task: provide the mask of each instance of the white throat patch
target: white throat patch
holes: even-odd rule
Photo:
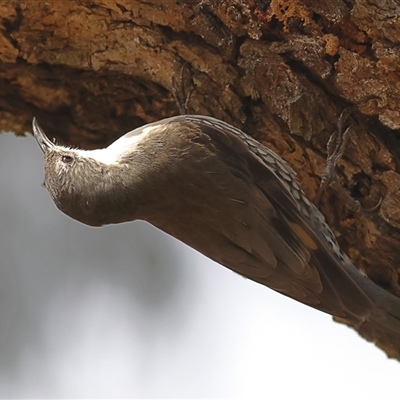
[[[101,163],[108,165],[117,164],[119,160],[126,154],[133,153],[140,142],[153,131],[159,129],[161,125],[157,123],[153,124],[145,125],[127,133],[108,146],[107,148],[92,150],[86,150],[74,149],[73,151],[82,157],[91,158]]]

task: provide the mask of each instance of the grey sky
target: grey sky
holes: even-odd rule
[[[216,264],[145,223],[138,222],[102,228],[90,228],[71,220],[56,209],[43,186],[42,155],[33,138],[16,138],[13,134],[3,133],[0,139],[0,397],[169,397],[253,397],[325,399],[349,398],[398,398],[399,363],[386,358],[383,352],[361,339],[349,328],[333,323],[330,317],[295,302],[241,277]]]

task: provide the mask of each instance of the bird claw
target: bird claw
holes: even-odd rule
[[[349,209],[355,212],[363,211],[369,213],[377,210],[381,204],[382,198],[379,201],[374,207],[366,209],[362,207],[359,201],[350,196],[343,186],[338,182],[336,172],[335,170],[337,165],[344,153],[352,125],[348,126],[344,131],[344,125],[350,114],[350,108],[347,108],[342,111],[338,121],[338,129],[331,136],[328,142],[327,147],[328,154],[327,157],[327,164],[321,176],[321,182],[315,198],[314,203],[317,207],[320,202],[322,195],[328,186],[337,192],[340,197],[344,200]]]
[[[321,182],[315,198],[314,203],[317,207],[320,202],[322,195],[328,186],[335,186],[336,189],[339,185],[336,181],[336,173],[335,169],[345,150],[349,135],[350,130],[352,126],[351,125],[343,132],[345,122],[350,114],[348,107],[347,109],[343,110],[338,121],[338,129],[333,133],[329,139],[327,146],[328,155],[327,156],[327,164],[321,176]],[[351,197],[348,194],[347,197]]]
[[[187,90],[187,79],[185,79],[188,71],[190,74],[189,65],[187,62],[184,62],[181,68],[179,79],[172,75],[172,89],[171,91],[180,113],[180,115],[185,115],[189,114],[188,109],[189,109],[188,104],[194,90],[193,86],[190,90]]]

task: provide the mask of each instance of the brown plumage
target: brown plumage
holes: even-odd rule
[[[377,286],[358,270],[340,249],[322,214],[309,202],[300,188],[294,172],[280,157],[241,131],[219,120],[203,116],[186,115],[175,117],[144,126],[124,135],[106,149],[87,151],[57,146],[49,141],[34,120],[33,127],[35,135],[45,154],[45,178],[46,186],[58,208],[71,217],[86,224],[95,226],[139,219],[147,221],[221,264],[242,275],[303,303],[357,325],[370,319],[400,335],[400,300]]]

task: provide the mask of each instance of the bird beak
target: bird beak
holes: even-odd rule
[[[48,138],[42,129],[37,122],[36,118],[33,118],[32,125],[33,129],[33,133],[40,147],[45,154],[47,151],[55,146]]]

